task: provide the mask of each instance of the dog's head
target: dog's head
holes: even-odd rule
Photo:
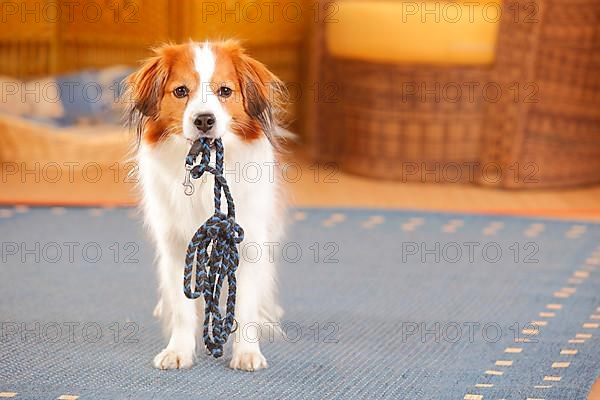
[[[251,141],[265,136],[273,143],[273,127],[279,123],[278,118],[282,115],[285,90],[283,83],[262,64],[248,56],[236,41],[227,41],[218,43],[199,43],[191,42],[179,45],[165,45],[155,50],[155,56],[145,61],[141,68],[126,79],[129,122],[137,127],[138,138],[145,143],[154,144],[174,135],[182,135],[185,139],[194,140],[200,137],[220,138],[229,133],[237,135],[243,140]]]

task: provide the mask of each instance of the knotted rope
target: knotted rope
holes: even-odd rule
[[[202,138],[194,142],[186,159],[186,178],[184,184],[186,195],[193,195],[194,189],[191,179],[199,179],[206,171],[214,175],[214,205],[215,213],[195,233],[188,246],[185,262],[183,285],[184,294],[191,299],[195,299],[203,295],[205,302],[205,312],[203,338],[206,347],[213,357],[217,358],[223,355],[223,347],[233,329],[236,295],[236,280],[235,273],[239,263],[238,245],[244,239],[244,231],[235,221],[235,209],[231,193],[223,173],[224,148],[221,139],[212,140],[215,150],[215,167],[209,166],[211,155],[211,139]],[[225,317],[222,317],[219,307],[219,298],[225,278],[227,279],[228,291]],[[221,198],[223,192],[227,202],[227,214],[221,213]],[[196,261],[196,272],[194,289],[191,288],[194,260]],[[200,151],[202,155],[199,165],[194,166]]]

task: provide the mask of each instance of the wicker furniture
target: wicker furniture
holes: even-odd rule
[[[125,162],[129,154],[130,136],[125,128],[112,125],[106,125],[91,127],[57,128],[43,124],[32,123],[20,118],[1,116],[0,121],[0,160],[5,163],[17,164],[21,169],[34,169],[38,171],[48,168],[57,168],[65,171],[69,168],[77,169],[98,166],[109,166],[119,162]]]
[[[279,2],[275,22],[263,16],[256,24],[248,19],[251,15],[247,2],[235,1],[241,13],[237,15],[226,14],[237,6],[229,2],[201,2],[189,0],[174,1],[162,0],[125,0],[105,2],[90,0],[71,2],[64,0],[49,1],[26,0],[9,4],[3,9],[5,20],[0,31],[0,75],[26,80],[36,77],[60,74],[87,68],[122,64],[135,65],[142,59],[150,55],[151,46],[170,40],[179,42],[191,38],[199,40],[233,37],[242,39],[252,55],[265,63],[293,89],[299,89],[301,78],[301,52],[306,19],[292,24],[282,18],[282,8],[293,0]],[[91,160],[103,163],[120,161],[128,149],[123,132],[98,136],[81,134],[74,131],[46,128],[39,124],[31,124],[24,120],[1,116],[0,121],[0,161],[8,162],[69,161]],[[290,110],[298,122],[301,111],[293,103]],[[218,7],[216,14],[205,8],[205,4]],[[265,1],[259,1],[265,14],[268,9]]]
[[[409,91],[403,83],[410,82],[410,94],[413,87],[434,87],[437,82],[453,82],[463,87],[471,82],[484,80],[487,75],[483,67],[465,67],[447,68],[435,66],[423,67],[382,64],[376,65],[360,61],[338,60],[325,75],[326,82],[336,82],[331,87],[333,97],[321,99],[317,132],[327,133],[317,140],[320,155],[337,162],[347,171],[372,177],[405,181],[417,181],[438,182],[446,180],[461,182],[468,181],[471,164],[478,160],[485,109],[485,103],[479,94],[471,101],[446,102],[422,101],[420,95],[408,96]]]
[[[598,0],[587,1],[576,6],[561,0],[548,1],[519,1],[519,17],[505,9],[501,21],[494,64],[476,66],[373,62],[342,57],[332,54],[327,45],[327,23],[321,22],[315,25],[312,47],[314,59],[311,65],[311,79],[323,89],[316,101],[309,101],[310,117],[309,139],[313,155],[321,161],[337,162],[345,170],[377,178],[425,182],[471,182],[509,188],[537,188],[586,184],[600,181],[600,107],[598,93],[599,69]],[[406,82],[430,88],[437,83],[442,88],[449,84],[463,85],[473,81],[491,85],[492,91],[475,90],[472,100],[463,95],[455,102],[448,95],[438,102],[434,94],[424,99],[406,96]],[[331,1],[320,1],[325,14]],[[499,87],[503,91],[498,101],[493,90]],[[514,84],[519,90],[515,101]]]
[[[508,92],[519,81],[520,96],[504,96],[497,102],[488,104],[481,156],[482,163],[498,165],[504,173],[501,179],[481,180],[480,183],[513,188],[527,188],[581,185],[600,182],[600,60],[600,1],[568,1],[564,0],[542,1],[518,1],[521,18],[517,19],[509,14],[503,18],[497,48],[497,59],[490,77]]]
[[[86,68],[110,66],[117,64],[133,64],[150,54],[149,45],[155,42],[167,40],[169,36],[169,18],[172,14],[168,0],[115,2],[100,2],[88,0],[78,2],[27,0],[8,4],[3,8],[5,21],[0,32],[0,74],[23,79],[54,75]],[[26,168],[40,168],[56,164],[62,169],[68,164],[80,169],[89,163],[105,166],[125,161],[128,153],[130,136],[125,128],[111,125],[93,126],[77,126],[62,128],[34,122],[12,116],[3,115],[0,119],[0,162],[27,164]],[[47,96],[47,86],[42,82],[38,96]],[[35,105],[44,103],[46,99],[41,97]],[[112,96],[107,89],[101,96]]]

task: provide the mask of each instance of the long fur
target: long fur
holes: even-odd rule
[[[191,197],[185,195],[181,184],[184,178],[184,160],[196,132],[189,128],[188,116],[198,112],[212,112],[217,118],[215,133],[222,137],[225,149],[225,170],[236,204],[237,220],[247,233],[242,247],[237,286],[238,290],[236,316],[239,326],[233,338],[232,368],[253,371],[267,366],[258,343],[249,340],[255,325],[262,328],[260,334],[263,339],[268,337],[266,329],[276,328],[282,311],[277,302],[276,269],[266,244],[280,241],[283,234],[285,201],[277,181],[266,169],[274,166],[277,160],[276,151],[279,141],[287,132],[280,127],[284,107],[285,89],[282,83],[260,63],[252,59],[234,41],[213,44],[166,45],[156,49],[156,56],[146,60],[139,70],[127,78],[128,121],[138,134],[136,156],[139,166],[140,184],[146,224],[157,249],[160,299],[154,313],[165,322],[165,329],[170,337],[168,345],[154,359],[155,367],[162,369],[191,367],[194,360],[199,325],[202,318],[203,302],[187,300],[182,293],[182,277],[185,253],[188,242],[197,229],[213,212],[213,178],[195,181],[196,191]],[[240,104],[227,105],[226,100],[203,100],[201,89],[184,102],[178,102],[165,87],[177,79],[207,81],[210,67],[218,68],[223,57],[229,57],[235,68],[236,76],[243,100],[243,112]],[[250,163],[264,168],[258,181],[228,175],[228,171],[238,171]],[[244,246],[255,244],[261,249],[262,255],[256,263],[244,252]],[[231,110],[241,114],[235,117]]]

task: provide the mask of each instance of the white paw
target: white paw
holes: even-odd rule
[[[155,368],[163,370],[172,369],[186,369],[191,368],[193,364],[194,358],[193,352],[189,352],[187,353],[173,350],[166,348],[157,355],[154,359],[153,363]]]
[[[231,369],[240,369],[246,371],[255,371],[269,367],[268,366],[267,361],[260,351],[248,351],[246,352],[238,352],[234,353],[233,357],[229,365]]]

